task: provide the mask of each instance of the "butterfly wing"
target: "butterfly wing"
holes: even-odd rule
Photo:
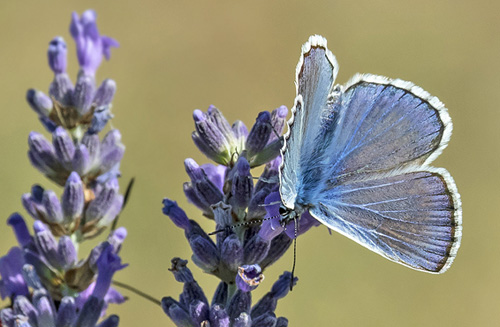
[[[324,190],[314,207],[309,210],[312,215],[322,223],[348,237],[369,249],[391,260],[418,270],[434,273],[441,273],[447,270],[453,261],[460,244],[461,232],[461,210],[460,199],[453,180],[445,169],[427,168],[423,170],[406,169],[402,171],[395,170],[387,174],[373,174],[362,180],[355,180],[328,190]]]
[[[366,174],[411,166],[427,165],[436,158],[446,146],[451,135],[452,126],[450,118],[445,107],[438,99],[412,83],[373,75],[356,75],[345,87],[338,104],[340,113],[332,141],[327,151],[330,155],[327,165],[329,178],[327,182],[331,187],[355,178],[362,178]]]
[[[283,203],[290,208],[294,208],[295,199],[297,194],[297,186],[302,184],[299,180],[299,176],[304,177],[304,168],[311,167],[303,162],[309,163],[313,155],[322,156],[326,152],[320,150],[315,142],[325,128],[320,123],[320,117],[328,117],[329,109],[328,96],[332,89],[334,81],[338,71],[338,65],[336,59],[326,46],[326,39],[316,35],[311,37],[303,46],[301,55],[296,71],[296,86],[297,96],[292,112],[292,117],[288,123],[289,128],[285,138],[285,144],[282,150],[283,161],[280,173],[280,191]],[[330,142],[326,142],[322,146],[327,147]],[[331,140],[331,137],[325,139]]]
[[[330,156],[323,171],[322,184],[316,186],[315,191],[296,196],[305,199],[305,204],[313,204],[310,213],[322,223],[389,259],[418,270],[436,273],[444,272],[451,264],[460,244],[461,232],[461,209],[460,198],[453,180],[446,170],[433,168],[427,166],[446,146],[451,134],[451,121],[442,103],[412,83],[371,75],[357,75],[347,86],[335,105],[339,113],[332,141],[327,150]]]

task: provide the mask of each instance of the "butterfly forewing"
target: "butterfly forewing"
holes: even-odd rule
[[[302,51],[296,71],[296,77],[297,97],[292,112],[292,117],[288,123],[289,129],[285,139],[285,144],[283,150],[283,164],[281,172],[282,181],[280,190],[283,203],[290,208],[294,207],[297,190],[303,183],[298,179],[298,175],[303,179],[309,176],[319,177],[319,174],[311,174],[311,161],[321,161],[326,152],[318,150],[317,143],[318,138],[325,139],[321,134],[328,128],[318,123],[318,117],[325,117],[327,121],[331,122],[331,106],[326,102],[332,89],[338,70],[338,65],[334,56],[326,47],[326,40],[319,36],[312,36],[306,44],[302,47]],[[327,138],[327,142],[322,145],[327,147],[331,138]]]
[[[328,150],[330,156],[329,163],[328,182],[332,186],[343,183],[350,179],[362,177],[366,173],[379,172],[400,168],[410,165],[421,165],[428,162],[435,157],[434,153],[439,152],[446,146],[451,132],[451,122],[445,108],[439,100],[411,83],[398,80],[391,80],[384,77],[371,75],[358,75],[345,89],[339,100],[341,102],[338,122],[333,139]]]

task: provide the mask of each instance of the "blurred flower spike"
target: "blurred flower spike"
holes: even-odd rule
[[[89,10],[80,15],[73,13],[70,31],[75,41],[80,69],[74,85],[67,73],[67,45],[61,36],[53,38],[48,47],[48,64],[54,75],[47,94],[34,89],[27,90],[26,98],[47,131],[52,134],[52,142],[39,132],[32,131],[28,138],[28,157],[32,165],[44,175],[63,189],[61,197],[37,184],[22,197],[22,205],[34,220],[32,234],[24,218],[18,213],[12,214],[7,220],[19,243],[0,259],[0,295],[3,299],[10,298],[11,304],[0,311],[0,326],[10,327],[89,326],[118,326],[119,318],[114,315],[102,320],[110,303],[122,303],[126,299],[110,285],[114,274],[125,267],[118,255],[127,234],[126,229],[122,227],[112,230],[105,241],[96,245],[83,260],[78,255],[79,244],[100,234],[113,224],[122,210],[124,198],[119,192],[119,166],[125,150],[119,130],[111,129],[102,139],[99,135],[112,117],[111,105],[116,89],[116,83],[108,78],[97,87],[95,81],[95,75],[103,56],[110,59],[110,48],[119,46],[115,40],[98,33],[95,11]]]

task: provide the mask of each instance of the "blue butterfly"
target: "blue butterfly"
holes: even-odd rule
[[[428,166],[446,147],[452,132],[452,123],[445,107],[437,98],[410,82],[367,74],[356,74],[345,86],[333,86],[339,67],[334,56],[328,49],[326,38],[314,34],[303,46],[296,72],[296,98],[281,154],[283,159],[280,171],[280,219],[283,226],[307,211],[318,221],[386,258],[414,269],[431,273],[442,273],[450,267],[459,248],[462,230],[460,196],[451,175],[443,168]]]

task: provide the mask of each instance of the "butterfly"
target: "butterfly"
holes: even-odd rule
[[[281,151],[282,161],[279,172],[281,201],[280,208],[280,220],[283,225],[295,221],[306,211],[321,223],[388,259],[417,270],[432,273],[443,273],[451,266],[460,245],[462,231],[461,222],[461,200],[454,181],[446,169],[429,166],[447,145],[451,135],[452,123],[446,108],[437,98],[410,82],[368,74],[357,74],[344,86],[333,85],[339,68],[336,59],[328,49],[326,39],[314,34],[303,46],[296,72],[296,97]]]

